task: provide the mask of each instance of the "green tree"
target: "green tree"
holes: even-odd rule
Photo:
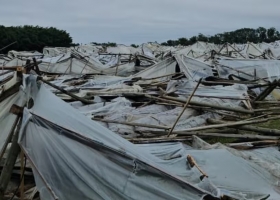
[[[179,44],[185,46],[189,45],[189,40],[186,38],[182,38],[184,37],[180,38],[179,37],[178,42]]]
[[[20,26],[10,27],[0,26],[0,48],[4,47],[16,41],[18,42],[11,46],[10,46],[2,51],[1,53],[6,53],[11,50],[24,51],[34,51],[32,50],[41,51],[45,46],[62,47],[70,47],[72,44],[72,39],[67,31],[57,29],[53,27],[49,27],[45,28],[37,26],[31,26],[28,25],[24,26]]]
[[[208,40],[207,36],[204,35],[200,33],[199,34],[197,37],[197,41],[209,42],[208,41]]]

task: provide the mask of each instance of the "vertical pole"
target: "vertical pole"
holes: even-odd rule
[[[118,69],[120,61],[120,53],[118,56],[118,61],[116,69],[115,76],[117,75],[118,71]]]

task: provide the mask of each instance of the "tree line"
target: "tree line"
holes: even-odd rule
[[[56,28],[52,27],[47,27],[47,28],[36,26],[31,26],[27,25],[23,26],[16,26],[6,27],[0,25],[0,49],[4,48],[4,47],[8,46],[7,48],[3,49],[0,53],[6,53],[11,50],[24,51],[31,51],[35,50],[41,52],[45,46],[58,47],[69,47],[76,44],[72,44],[72,39],[69,34],[64,30],[60,30]]]
[[[60,30],[56,28],[52,27],[47,27],[31,26],[27,25],[23,26],[16,26],[6,27],[0,25],[0,49],[0,53],[6,53],[11,50],[24,51],[31,51],[35,50],[41,52],[45,46],[58,47],[66,47],[75,46],[78,44],[73,44],[71,36],[64,30]],[[273,42],[280,39],[280,35],[279,31],[272,27],[272,28],[267,29],[263,27],[260,27],[256,29],[248,28],[244,28],[229,32],[226,32],[210,36],[202,34],[188,38],[183,37],[176,40],[169,40],[165,42],[161,43],[161,45],[170,46],[175,46],[179,45],[188,46],[200,41],[218,44],[231,43],[235,43],[240,44],[250,42],[258,43],[261,42]],[[100,43],[92,42],[92,44],[106,46],[116,46],[116,43],[110,42],[104,43]],[[136,47],[137,49],[138,45],[132,44],[131,46]]]
[[[244,28],[229,32],[220,33],[213,36],[207,36],[203,34],[199,33],[198,36],[194,36],[189,38],[189,39],[183,37],[176,40],[169,40],[165,42],[161,43],[161,45],[170,46],[174,46],[181,45],[186,46],[191,45],[199,41],[207,42],[217,44],[231,43],[243,44],[249,42],[257,43],[264,42],[268,43],[273,42],[277,40],[280,40],[280,35],[279,31],[272,27],[268,29],[267,29],[263,27],[260,27],[256,29],[248,28]]]

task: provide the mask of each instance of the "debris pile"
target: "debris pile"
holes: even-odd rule
[[[109,47],[86,45],[71,48],[51,47],[44,48],[43,53],[10,51],[7,55],[0,55],[0,124],[1,128],[0,143],[2,169],[0,179],[0,200],[17,196],[23,199],[149,199],[269,199],[274,200],[280,198],[280,154],[279,149],[280,127],[279,123],[280,117],[280,81],[280,51],[279,42],[255,44],[230,44],[218,45],[202,42],[198,42],[191,46],[166,47],[155,43],[142,44],[137,48],[120,45]]]

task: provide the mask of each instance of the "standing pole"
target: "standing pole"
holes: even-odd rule
[[[119,64],[120,66],[120,53],[118,56],[118,60],[116,68],[115,76],[117,76],[118,70]]]
[[[200,84],[202,80],[202,77],[198,82],[196,86],[191,94],[188,99],[182,111],[176,120],[169,132],[167,136],[168,138],[174,129],[177,123],[182,115],[189,104],[195,92]]]

